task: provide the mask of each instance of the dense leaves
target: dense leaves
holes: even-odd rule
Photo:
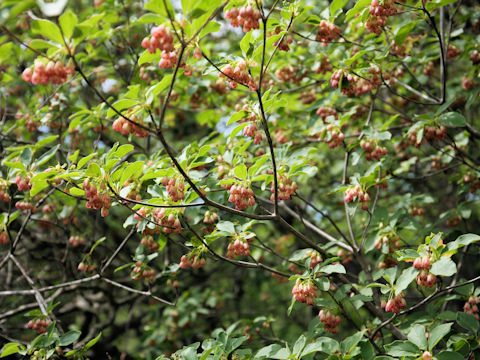
[[[63,1],[4,0],[0,5],[0,336],[1,358],[60,359],[423,359],[479,359],[479,256],[480,126],[479,122],[480,6],[474,1],[442,0],[299,0]]]

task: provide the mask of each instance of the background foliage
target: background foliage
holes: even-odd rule
[[[479,359],[479,251],[480,127],[479,120],[480,8],[476,1],[456,0],[332,0],[131,1],[127,0],[62,1],[4,0],[0,5],[0,346],[0,357],[42,359],[302,359]]]

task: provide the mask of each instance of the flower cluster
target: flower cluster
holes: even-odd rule
[[[473,78],[468,78],[465,76],[463,76],[462,81],[462,88],[467,91],[473,89],[476,85],[476,84]]]
[[[421,141],[417,141],[417,134],[416,130],[413,130],[408,133],[408,138],[411,144],[418,148],[421,146],[425,139],[432,141],[437,140],[437,141],[445,139],[447,135],[447,131],[446,127],[442,126],[438,127],[432,126],[424,126],[424,135]]]
[[[5,231],[1,231],[0,234],[0,245],[7,245],[8,243],[8,233]]]
[[[80,236],[71,236],[68,241],[69,241],[70,245],[71,243],[73,247],[77,247],[86,243],[86,239]]]
[[[181,258],[179,266],[182,269],[191,268],[195,268],[193,269],[199,268],[205,266],[206,262],[205,258],[199,254],[195,254],[189,253],[191,254],[183,255]]]
[[[353,256],[352,252],[347,251],[343,249],[339,249],[336,255],[341,258],[342,258],[342,264],[346,264],[352,261],[353,260]]]
[[[365,149],[366,153],[365,157],[367,161],[378,160],[380,160],[382,156],[383,156],[388,154],[388,150],[384,147],[378,146],[380,145],[373,146],[372,142],[363,140],[361,140],[360,145],[363,149]]]
[[[447,59],[451,59],[456,57],[462,53],[462,50],[453,45],[450,44],[447,49],[447,53],[446,57]]]
[[[238,8],[233,7],[225,12],[225,18],[230,21],[230,24],[235,27],[243,26],[243,31],[247,32],[253,29],[259,29],[259,22],[261,15],[259,11],[248,5]]]
[[[156,221],[162,225],[163,227],[163,232],[167,234],[170,233],[174,233],[178,234],[182,232],[180,221],[178,217],[172,213],[170,213],[167,217],[165,213],[165,208],[159,208],[154,211],[153,215]]]
[[[32,184],[30,184],[30,180],[31,180],[30,176],[26,175],[28,176],[23,177],[19,174],[17,174],[15,180],[15,182],[19,191],[30,191],[31,187],[32,189]]]
[[[332,149],[336,147],[341,146],[345,137],[340,128],[331,124],[329,124],[323,128],[320,132],[314,135],[314,137],[319,138],[321,135],[326,133],[326,135],[323,140],[326,144],[327,143],[329,148]]]
[[[472,63],[472,65],[476,65],[480,64],[480,52],[478,50],[474,50],[470,56],[470,59]]]
[[[341,33],[341,29],[339,27],[332,23],[328,22],[324,20],[321,20],[316,37],[316,41],[321,42],[322,42],[322,46],[326,46],[327,44],[328,43],[333,41],[339,38]]]
[[[52,322],[48,319],[41,319],[37,318],[37,319],[30,320],[27,324],[27,327],[30,329],[34,330],[38,333],[40,334],[45,333],[47,328],[51,323]]]
[[[129,121],[123,117],[119,117],[113,122],[112,126],[113,130],[118,132],[127,137],[129,134],[134,134],[139,137],[145,137],[148,135],[148,131],[138,125],[143,125],[143,120],[139,118],[135,115],[132,115],[128,118],[132,121]]]
[[[276,76],[281,82],[290,83],[294,84],[299,85],[304,76],[295,68],[291,66],[285,66],[281,68],[276,70],[275,73]]]
[[[229,188],[230,194],[227,201],[234,204],[237,210],[244,210],[250,206],[254,206],[255,202],[253,190],[251,188],[240,185],[233,185]]]
[[[204,215],[204,220],[202,221],[206,224],[211,224],[216,223],[214,222],[218,220],[218,216],[217,213],[212,212],[208,211],[206,211]]]
[[[321,256],[317,251],[313,250],[309,250],[305,253],[310,257],[310,268],[315,268],[319,263],[323,262],[323,260]]]
[[[364,210],[368,210],[368,204],[370,201],[370,197],[368,193],[369,192],[364,191],[360,186],[356,186],[350,188],[345,191],[344,200],[347,203],[351,202],[357,198],[362,204],[362,209]]]
[[[155,270],[150,268],[145,264],[141,261],[137,261],[134,266],[132,272],[132,276],[134,280],[139,280],[143,278],[151,282],[153,282],[155,277]]]
[[[421,216],[425,214],[425,210],[421,207],[416,205],[411,205],[409,209],[409,211],[410,215],[415,216]]]
[[[58,61],[54,62],[50,61],[46,64],[40,60],[36,59],[33,67],[33,71],[31,67],[25,69],[22,74],[22,79],[27,82],[30,82],[35,85],[40,84],[45,85],[50,82],[55,85],[58,85],[67,81],[67,76],[75,73],[73,63],[69,63],[66,67],[62,62]]]
[[[166,51],[162,51],[161,58],[158,64],[158,65],[161,69],[174,68],[178,60],[178,56],[176,52],[177,51],[172,51],[168,52]],[[191,75],[191,71],[189,74],[188,69],[185,70],[185,75],[187,76]]]
[[[331,76],[330,81],[330,85],[335,88],[339,88],[340,83],[341,81],[341,92],[345,95],[350,97],[355,95],[355,85],[358,81],[359,78],[351,74],[345,72],[341,69],[337,69]]]
[[[249,256],[250,254],[250,250],[249,243],[254,239],[250,239],[246,240],[241,238],[232,238],[228,246],[226,257],[232,259],[236,256],[242,256],[240,255]]]
[[[384,244],[388,247],[388,252],[392,254],[395,250],[400,248],[400,240],[398,236],[396,234],[390,233],[376,238],[374,244],[377,249],[381,250]]]
[[[32,213],[36,213],[37,211],[37,209],[34,204],[27,201],[18,201],[15,205],[15,206],[18,210],[27,211],[31,211]]]
[[[321,59],[319,67],[314,71],[318,74],[325,74],[333,69],[333,66],[331,65],[327,56],[322,56]]]
[[[222,72],[218,75],[221,77],[226,77],[228,82],[231,89],[235,89],[238,83],[248,86],[250,90],[254,91],[258,88],[253,79],[249,74],[246,69],[246,65],[245,61],[241,60],[235,67],[229,64],[222,68]]]
[[[6,202],[10,202],[11,200],[11,198],[7,191],[8,191],[7,189],[8,185],[7,182],[0,179],[0,201]],[[18,183],[17,186],[18,188]]]
[[[332,314],[331,312],[323,310],[320,310],[319,315],[318,314],[319,319],[324,325],[325,331],[333,334],[337,334],[339,330],[338,329],[341,323],[341,319],[340,316]]]
[[[181,179],[177,179],[174,177],[170,177],[166,176],[162,178],[162,185],[167,187],[166,188],[167,192],[173,202],[177,202],[184,199],[185,195],[184,193],[185,189],[184,181]]]
[[[313,305],[316,297],[316,292],[317,288],[311,279],[303,281],[301,279],[297,279],[295,285],[292,290],[293,297],[297,300],[308,305]]]
[[[317,116],[318,114],[324,122],[328,116],[332,116],[336,119],[334,120],[338,120],[338,114],[336,110],[331,108],[327,108],[322,106],[323,107],[318,108],[316,112]]]
[[[422,257],[418,257],[414,259],[413,266],[416,269],[421,269],[420,273],[417,275],[416,279],[418,286],[433,287],[436,283],[436,276],[428,271],[431,266],[431,261],[429,256],[425,255]]]
[[[97,270],[98,267],[97,264],[92,264],[86,263],[82,261],[83,262],[80,262],[77,268],[80,272],[81,271],[88,273],[92,273]]]
[[[101,209],[101,215],[104,217],[108,215],[111,204],[111,200],[106,189],[104,184],[100,188],[100,193],[95,184],[91,183],[88,178],[83,181],[83,189],[88,200],[86,204],[86,209],[94,209],[96,210]]]
[[[166,26],[162,24],[161,26],[151,28],[151,37],[146,37],[143,39],[141,44],[143,48],[148,50],[151,55],[155,53],[157,49],[161,51],[170,52],[174,50],[174,46],[173,42],[174,38],[170,31]]]
[[[279,174],[278,177],[278,199],[281,200],[290,200],[292,193],[293,195],[298,188],[296,182],[293,182],[286,176]],[[275,196],[274,195],[275,189],[274,182],[272,181],[270,190],[272,194],[270,198],[271,201],[274,201]]]
[[[310,91],[305,91],[300,93],[299,96],[299,100],[301,100],[302,104],[307,105],[313,103],[317,98],[317,93],[315,89],[311,89]]]
[[[391,299],[386,302],[384,301],[386,300],[382,300],[381,305],[381,307],[385,309],[386,312],[391,312],[397,314],[398,314],[401,310],[406,308],[406,305],[405,296],[403,292]]]
[[[257,124],[254,122],[252,122],[246,126],[243,130],[243,134],[244,136],[253,137],[254,139],[253,143],[256,145],[260,145],[263,138],[263,135],[261,131],[257,129]]]
[[[380,5],[379,0],[372,0],[369,11],[370,15],[364,27],[371,32],[377,34],[381,34],[381,27],[387,24],[388,17],[396,14],[397,10],[394,4],[394,0],[384,0],[382,5]]]
[[[480,298],[479,298],[475,296],[471,296],[466,303],[465,303],[463,308],[465,313],[468,313],[472,315],[478,320],[480,320],[478,305],[480,302]]]
[[[154,252],[158,250],[159,249],[159,245],[158,244],[151,235],[146,235],[148,236],[143,236],[141,240],[141,244],[145,247],[148,248],[149,251]]]

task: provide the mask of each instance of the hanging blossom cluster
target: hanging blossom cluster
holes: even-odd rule
[[[378,0],[372,0],[369,12],[371,16],[367,20],[365,27],[370,32],[377,34],[381,34],[382,30],[381,28],[387,24],[388,18],[393,15],[397,14],[397,10],[395,6],[395,0],[384,0],[382,5]]]
[[[101,213],[102,217],[108,216],[109,211],[110,206],[111,208],[111,200],[109,195],[104,184],[101,185],[99,190],[95,184],[91,183],[88,178],[83,181],[83,189],[88,200],[86,204],[86,209],[94,209],[96,210],[101,209]]]
[[[242,256],[240,255],[249,256],[250,254],[250,250],[249,243],[253,241],[253,238],[245,239],[237,237],[238,238],[232,238],[228,246],[227,251],[226,257],[232,259],[236,256]]]
[[[321,42],[323,46],[327,46],[327,43],[329,43],[339,38],[341,33],[341,29],[339,27],[332,23],[328,22],[324,20],[321,20],[318,30],[316,38],[316,41]]]
[[[341,91],[345,96],[352,97],[358,97],[370,92],[382,85],[381,75],[380,77],[381,72],[380,68],[376,66],[372,66],[369,70],[370,78],[361,78],[353,74],[348,73],[341,69],[336,70],[331,76],[330,81],[331,86],[335,88],[339,88],[341,83]]]
[[[381,307],[385,309],[386,312],[391,312],[397,314],[401,311],[401,310],[406,308],[406,305],[405,296],[403,292],[401,293],[395,297],[387,301],[383,300],[382,299],[381,306]]]
[[[293,297],[297,300],[308,305],[313,305],[316,297],[316,293],[317,289],[316,285],[310,279],[303,281],[301,279],[297,279],[295,285],[292,290]]]
[[[229,64],[222,68],[222,72],[218,75],[223,79],[225,76],[227,83],[228,81],[230,89],[235,89],[238,85],[238,83],[248,86],[251,91],[257,90],[257,86],[254,80],[247,71],[245,61],[241,60],[235,67]]]
[[[119,117],[113,122],[112,126],[113,130],[118,132],[127,137],[129,134],[133,134],[136,136],[143,138],[148,136],[148,131],[140,126],[143,125],[143,120],[135,115],[128,116],[131,121],[129,121],[123,117]]]
[[[75,73],[74,67],[72,63],[70,63],[66,66],[60,61],[55,61],[57,62],[49,61],[46,65],[42,60],[36,59],[33,66],[25,69],[22,74],[22,79],[27,82],[30,82],[35,85],[39,84],[44,85],[48,84],[49,82],[55,85],[58,85],[67,81],[67,76]]]
[[[183,255],[181,258],[179,266],[182,269],[190,268],[194,268],[194,269],[202,267],[206,265],[206,261],[204,257],[199,254],[189,253],[191,254]]]
[[[295,193],[298,188],[298,185],[286,176],[284,175],[279,174],[278,177],[278,200],[290,200],[291,196]],[[270,190],[272,194],[270,198],[271,201],[274,201],[275,197],[274,193],[275,189],[274,182],[272,181]]]
[[[152,28],[151,32],[151,36],[144,38],[141,43],[142,47],[149,51],[153,55],[157,49],[161,51],[161,59],[158,64],[159,67],[163,69],[175,67],[178,57],[174,47],[173,40],[174,40],[173,36],[170,31],[166,26],[162,24],[160,26]]]
[[[261,15],[259,11],[249,5],[238,8],[234,7],[226,11],[225,12],[225,18],[230,21],[230,24],[235,27],[243,26],[243,31],[248,32],[253,29],[259,29],[259,20],[261,19]]]

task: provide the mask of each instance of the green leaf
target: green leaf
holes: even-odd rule
[[[327,265],[321,268],[320,271],[326,274],[337,273],[345,274],[346,272],[346,271],[343,265],[339,264],[330,264],[332,265]]]
[[[435,359],[438,360],[463,360],[466,358],[460,354],[460,353],[452,351],[443,351],[435,355]]]
[[[123,99],[116,101],[113,105],[113,106],[117,111],[122,112],[122,110],[128,109],[134,106],[139,104],[139,101],[134,99]],[[111,117],[115,116],[119,116],[111,107],[107,112],[107,117],[111,118]]]
[[[30,147],[25,147],[20,155],[20,159],[23,164],[27,167],[31,164],[32,158],[32,151]]]
[[[24,164],[20,162],[10,162],[6,161],[2,163],[3,165],[8,167],[10,168],[19,169],[23,171],[26,171],[26,168]]]
[[[457,315],[457,323],[462,327],[476,334],[479,330],[479,322],[473,315],[462,312],[458,312]]]
[[[47,20],[40,19],[32,21],[32,32],[35,34],[41,35],[59,44],[64,44],[63,37],[60,30],[56,24],[52,22]]]
[[[476,234],[470,234],[472,233],[468,234],[464,234],[460,236],[454,241],[447,244],[448,251],[449,250],[455,250],[462,247],[466,246],[474,242],[480,241],[480,236]]]
[[[92,347],[98,342],[102,335],[102,333],[100,332],[97,337],[96,337],[88,342],[85,346],[86,349],[90,349]]]
[[[399,45],[397,46],[402,46],[405,41],[406,37],[410,34],[415,27],[417,25],[418,21],[410,21],[406,23],[406,24],[399,28],[395,32],[395,42]]]
[[[175,11],[169,0],[151,0],[144,5],[145,9],[161,15],[168,19],[168,14],[169,14],[174,18]],[[165,4],[167,5],[165,9]],[[168,8],[168,12],[167,14],[167,10]]]
[[[246,180],[247,178],[247,169],[246,165],[242,163],[234,168],[234,175],[238,178],[242,180]]]
[[[32,187],[30,191],[30,195],[33,196],[37,195],[40,192],[49,186],[48,182],[45,180],[38,180],[40,181],[31,182],[33,183]]]
[[[246,33],[240,42],[240,47],[243,53],[246,55],[248,51],[250,44],[252,40],[252,33],[251,31]]]
[[[136,161],[138,162],[131,163],[125,168],[122,174],[119,184],[122,186],[128,180],[132,178],[136,178],[140,176],[142,174],[144,167],[145,162],[143,161]]]
[[[88,161],[97,155],[97,153],[93,153],[80,159],[77,165],[77,169],[81,169]]]
[[[330,16],[335,17],[337,12],[338,11],[342,9],[348,2],[348,0],[334,0],[330,5]]]
[[[349,337],[342,341],[341,346],[342,352],[347,353],[351,353],[354,351],[358,344],[362,339],[366,330],[362,330]]]
[[[437,345],[437,343],[449,333],[452,325],[452,323],[445,323],[447,324],[442,324],[436,327],[432,330],[430,331],[430,335],[428,339],[428,347],[430,351]]]
[[[235,233],[235,228],[233,223],[228,221],[220,221],[216,226],[218,231],[232,235]]]
[[[24,347],[22,344],[14,342],[9,343],[5,344],[0,355],[2,358],[19,352],[20,350],[24,348]]]
[[[314,352],[322,352],[328,354],[330,354],[340,349],[340,344],[335,340],[331,338],[325,337],[321,337],[316,339],[314,343],[308,343],[305,347],[302,352],[301,357],[305,356]]]
[[[95,243],[91,248],[89,252],[90,256],[92,254],[96,247],[102,243],[106,240],[106,236],[102,237],[95,242]]]
[[[454,275],[457,271],[456,265],[455,264],[450,258],[446,257],[442,257],[442,258],[434,263],[433,264],[430,270],[431,273],[435,275],[444,276],[450,276]]]
[[[292,350],[292,354],[299,354],[301,350],[305,347],[306,341],[306,337],[302,334],[297,340],[294,345]]]
[[[427,10],[430,12],[444,6],[457,2],[459,0],[436,0],[432,1],[429,1],[426,5]]]
[[[146,95],[147,99],[152,100],[155,98],[170,85],[172,79],[172,75],[170,74],[166,74],[162,79],[162,80],[147,90]]]
[[[58,150],[60,146],[60,144],[57,144],[57,145],[46,152],[35,162],[34,166],[37,167],[42,165],[49,161],[56,153]]]
[[[63,335],[61,335],[59,340],[57,343],[58,346],[67,346],[73,343],[78,340],[81,334],[81,332],[80,331],[72,330],[70,331],[69,331]]]
[[[254,358],[257,359],[265,358],[270,359],[278,359],[277,354],[282,354],[289,350],[287,349],[282,347],[281,345],[277,344],[272,344],[262,348],[256,353]],[[287,356],[286,354],[286,358],[290,355],[289,351]]]
[[[154,62],[159,59],[160,59],[161,55],[162,54],[158,51],[155,53],[151,54],[149,51],[145,50],[141,55],[138,60],[138,65],[142,65],[146,63],[150,63]]]
[[[59,18],[59,23],[64,35],[68,40],[72,37],[74,29],[78,21],[77,17],[74,12],[70,9],[67,9]]]
[[[350,19],[354,17],[365,9],[366,7],[370,5],[371,1],[372,0],[358,0],[360,1],[356,1],[355,6],[347,12],[347,16],[346,17],[345,22],[350,20]]]
[[[466,125],[466,121],[465,117],[461,114],[457,112],[450,112],[440,115],[438,119],[440,123],[446,126],[457,127],[462,127]]]
[[[388,355],[391,355],[396,357],[409,356],[418,356],[420,352],[419,348],[413,343],[409,341],[402,341],[398,340],[384,346],[386,351]]]
[[[408,339],[422,350],[426,350],[427,349],[427,345],[426,330],[424,326],[418,324],[413,326],[408,334]]]
[[[215,21],[210,21],[202,30],[199,34],[199,38],[201,38],[210,33],[217,32],[221,29],[221,24]]]
[[[416,277],[419,272],[420,271],[412,267],[408,267],[410,268],[405,269],[402,273],[398,278],[396,282],[395,293],[395,295],[398,295],[409,286],[412,281],[414,281]]]

